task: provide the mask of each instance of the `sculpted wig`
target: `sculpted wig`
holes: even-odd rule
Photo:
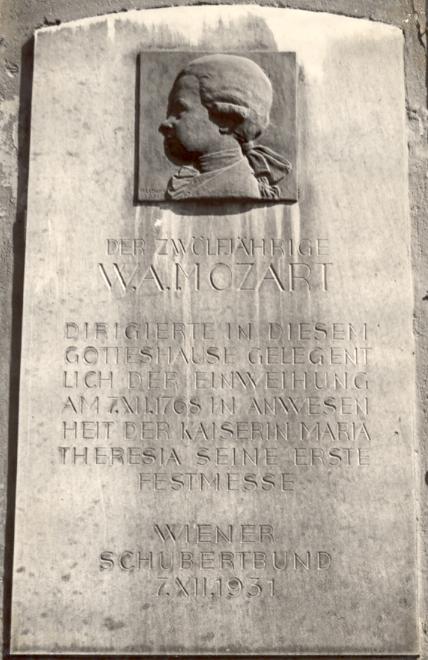
[[[253,140],[268,126],[273,94],[271,82],[262,69],[253,61],[244,57],[228,54],[214,54],[204,56],[192,61],[179,73],[179,78],[185,75],[193,75],[198,79],[200,87],[200,94],[202,103],[213,115],[227,119],[228,115],[231,121],[236,124],[236,128],[233,132],[239,141],[246,142]]]
[[[273,95],[271,82],[260,66],[250,59],[232,54],[214,54],[203,56],[192,61],[179,73],[177,80],[186,75],[195,76],[199,82],[201,102],[208,110],[223,132],[230,132],[238,141],[258,181],[261,197],[275,197],[279,194],[277,187],[273,186],[291,170],[291,164],[284,158],[268,147],[254,144],[254,140],[260,136],[263,131],[269,124]]]

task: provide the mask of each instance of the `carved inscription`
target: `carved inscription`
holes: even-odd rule
[[[331,553],[324,550],[294,550],[282,547],[279,541],[279,534],[270,523],[248,523],[237,525],[228,523],[220,525],[209,523],[189,524],[164,523],[153,525],[149,547],[130,550],[103,550],[99,557],[99,571],[134,573],[151,583],[154,596],[161,597],[207,598],[213,600],[221,598],[272,598],[280,594],[278,590],[284,589],[284,576],[291,572],[300,573],[329,571],[333,560]]]
[[[70,320],[64,325],[64,367],[62,375],[63,399],[58,462],[65,467],[94,465],[128,469],[138,492],[153,490],[161,497],[169,492],[240,492],[252,495],[274,490],[284,497],[298,497],[302,470],[335,471],[367,469],[370,464],[371,429],[370,424],[370,331],[366,323],[355,324],[343,321],[230,323],[168,321],[120,322],[78,322]]]
[[[216,294],[226,291],[234,291],[265,294],[280,292],[297,294],[310,291],[324,293],[329,290],[334,271],[334,264],[330,258],[328,240],[320,238],[295,240],[278,237],[228,237],[212,239],[206,236],[198,236],[189,240],[158,237],[153,246],[147,246],[141,238],[113,238],[106,241],[106,261],[98,262],[98,272],[101,282],[117,297],[139,294],[178,292],[188,290],[205,294]]]

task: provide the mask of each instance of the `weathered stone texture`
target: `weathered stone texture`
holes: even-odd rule
[[[396,27],[325,14],[251,6],[229,8],[226,17],[217,7],[136,12],[43,29],[37,33],[32,120],[21,399],[13,613],[13,652],[218,652],[413,653],[417,651],[412,450],[412,351],[409,241],[402,34]],[[368,371],[371,413],[362,409],[339,413],[357,425],[357,437],[310,438],[324,453],[341,443],[362,449],[364,460],[348,469],[299,469],[286,457],[273,468],[275,491],[250,493],[245,487],[219,487],[219,492],[151,486],[153,470],[143,468],[144,482],[138,486],[136,463],[110,468],[89,459],[89,466],[69,462],[74,445],[80,454],[86,444],[129,445],[119,408],[110,439],[104,432],[72,432],[87,420],[87,411],[71,410],[64,397],[93,394],[85,388],[85,362],[78,368],[73,356],[86,345],[82,336],[72,337],[71,361],[64,357],[64,324],[150,322],[213,323],[215,345],[222,344],[222,323],[253,323],[262,362],[246,357],[246,340],[231,344],[237,360],[221,362],[223,370],[261,364],[301,364],[263,357],[268,323],[351,323],[358,340],[335,338],[335,351],[358,351],[360,371]],[[183,43],[197,52],[215,34],[225,50],[251,43],[254,32],[257,39],[271,40],[279,51],[296,52],[300,70],[299,138],[300,196],[298,205],[251,208],[237,205],[134,206],[135,65],[139,49]],[[166,524],[267,524],[275,538],[273,549],[301,549],[331,562],[331,572],[275,574],[278,592],[261,602],[223,596],[185,600],[168,581],[165,593],[156,591],[156,579],[173,580],[155,560],[162,545],[153,530]],[[311,254],[296,257],[292,250],[258,257],[244,286],[235,254],[202,249],[200,286],[181,273],[193,271],[198,256],[168,258],[158,245],[167,239],[188,246],[194,237],[203,242],[229,239],[280,240],[284,246],[304,240],[311,244]],[[188,411],[157,415],[172,428],[154,443],[182,454],[177,473],[195,471],[194,455],[205,437],[194,430],[180,437],[180,422],[192,430],[199,420],[188,397],[201,399],[201,412],[220,427],[225,413],[211,412],[193,379],[194,366],[174,366],[179,385],[174,393]],[[128,548],[154,552],[154,570],[132,573],[109,562]],[[268,446],[304,447],[299,425],[319,420],[315,411],[291,421],[288,441],[269,438]],[[120,238],[144,240],[144,252],[112,256],[106,246]],[[127,394],[129,363],[120,359],[110,394]],[[331,345],[309,336],[308,345],[321,341],[322,368],[349,362],[328,358]],[[241,541],[234,536],[229,549],[268,550],[260,541]],[[241,442],[216,435],[204,444],[241,450]],[[236,395],[241,417],[253,419],[246,395]],[[112,261],[132,280],[122,291]],[[188,587],[188,567],[175,567]],[[268,439],[248,436],[250,449]],[[62,390],[54,376],[67,369]],[[302,341],[298,351],[305,353],[305,339],[292,338],[286,345]],[[246,566],[238,573],[244,581],[252,578]],[[171,269],[179,262],[180,285]],[[293,485],[279,490],[279,477]],[[311,384],[306,389],[316,399],[316,386]],[[59,445],[70,453],[60,460]],[[189,549],[181,538],[176,550]],[[171,396],[170,385],[157,387]],[[366,416],[369,431],[359,429]],[[152,423],[151,409],[142,418]],[[255,469],[259,484],[264,469]],[[271,388],[294,390],[291,384]],[[211,368],[218,379],[222,368]]]
[[[5,646],[9,644],[8,626],[10,621],[8,607],[10,597],[12,522],[14,501],[15,451],[17,435],[18,385],[25,215],[27,195],[27,166],[29,147],[29,126],[32,72],[32,47],[30,41],[34,30],[43,26],[100,14],[150,6],[149,2],[105,0],[78,1],[71,3],[67,0],[44,0],[36,3],[30,0],[3,0],[0,10],[1,37],[0,42],[0,76],[1,104],[0,108],[2,177],[0,183],[1,226],[0,247],[0,306],[2,310],[2,331],[0,339],[0,357],[2,365],[0,388],[1,421],[3,441],[0,450],[4,487],[1,493],[1,509],[9,512],[2,543],[6,545],[5,578]],[[352,0],[292,0],[279,4],[284,6],[330,12],[381,21],[401,27],[405,37],[405,63],[410,160],[409,164],[410,204],[413,232],[413,261],[414,267],[416,351],[418,370],[419,457],[421,470],[420,495],[421,600],[421,623],[425,639],[428,635],[424,586],[427,581],[427,552],[428,514],[424,474],[428,466],[426,443],[426,426],[428,422],[426,366],[428,362],[427,284],[428,280],[427,251],[428,231],[426,222],[427,190],[426,162],[427,156],[427,125],[425,75],[426,58],[425,9],[422,1],[386,0],[368,0],[356,3]],[[270,47],[269,35],[261,30],[260,41],[262,47]],[[222,48],[222,39],[219,33],[211,44]],[[6,489],[6,474],[10,481]],[[423,657],[428,658],[428,651],[424,651]]]

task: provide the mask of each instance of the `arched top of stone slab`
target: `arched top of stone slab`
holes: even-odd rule
[[[336,59],[340,62],[342,49],[348,50],[351,43],[354,52],[363,58],[380,57],[377,44],[381,44],[382,57],[395,57],[404,43],[404,35],[400,28],[379,22],[322,12],[246,5],[185,6],[131,11],[87,18],[44,28],[36,31],[36,42],[42,39],[69,39],[70,49],[79,43],[101,48],[104,57],[113,57],[121,40],[128,40],[136,54],[142,49],[204,50],[217,52],[255,50],[288,51],[296,53],[307,83],[322,83],[325,78],[325,63]],[[401,74],[401,62],[396,61],[397,76]]]
[[[187,6],[134,10],[118,13],[107,14],[66,22],[59,25],[44,27],[35,31],[37,36],[81,29],[86,30],[96,27],[105,27],[110,38],[114,40],[116,29],[133,26],[143,26],[155,29],[164,23],[174,26],[174,30],[183,35],[191,46],[199,46],[207,24],[221,24],[224,30],[232,23],[252,18],[256,21],[263,20],[280,42],[282,30],[286,27],[289,33],[305,31],[308,44],[315,40],[330,38],[345,39],[369,36],[373,38],[399,38],[403,34],[401,29],[395,26],[375,21],[323,12],[282,8],[263,7],[247,4],[245,5],[217,5]],[[282,44],[278,43],[278,49]]]

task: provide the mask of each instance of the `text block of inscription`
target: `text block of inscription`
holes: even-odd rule
[[[417,654],[414,517],[412,316],[402,32],[391,26],[336,16],[274,8],[213,6],[136,11],[43,29],[37,32],[33,89],[20,410],[12,626],[13,653],[60,654],[409,654]],[[159,185],[164,201],[140,202],[138,184],[151,162],[147,134],[167,168]],[[297,136],[284,136],[286,100],[296,102]],[[297,202],[281,202],[283,181],[298,171]],[[145,96],[144,75],[152,76],[149,87],[156,113]],[[155,77],[164,78],[162,104],[156,96]],[[169,52],[157,62],[155,54],[145,66],[145,51]],[[289,67],[282,77],[278,61]]]

